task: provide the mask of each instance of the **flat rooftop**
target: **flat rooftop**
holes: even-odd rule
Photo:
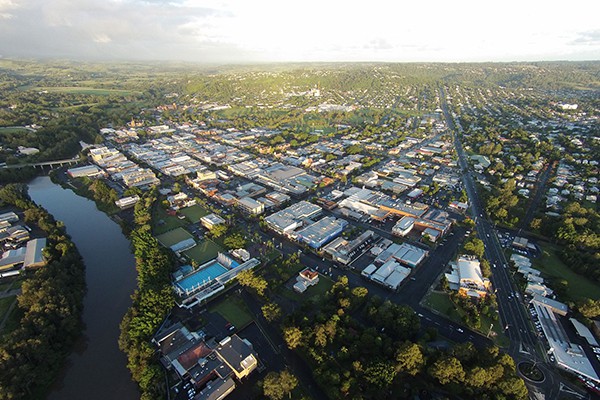
[[[552,354],[554,354],[557,364],[561,367],[596,381],[600,380],[597,374],[582,348],[578,345],[570,342],[566,333],[557,318],[551,307],[542,304],[538,302],[532,302],[536,310],[543,331],[550,347]]]

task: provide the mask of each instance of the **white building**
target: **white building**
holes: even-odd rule
[[[460,294],[477,298],[486,296],[491,284],[488,278],[484,278],[480,268],[480,264],[479,260],[465,256],[461,256],[453,267],[452,272],[445,274],[451,289],[458,290]]]

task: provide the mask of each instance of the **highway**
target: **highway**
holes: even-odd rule
[[[540,356],[537,351],[543,349],[537,335],[533,329],[529,316],[521,297],[514,285],[507,260],[500,244],[493,224],[487,220],[485,210],[477,193],[472,176],[468,169],[467,161],[459,137],[463,127],[456,126],[448,110],[444,90],[440,88],[440,97],[443,111],[449,128],[454,134],[455,147],[459,158],[459,165],[463,172],[463,183],[469,199],[471,214],[476,224],[476,229],[479,237],[484,243],[486,257],[492,266],[492,276],[491,280],[496,293],[500,316],[506,334],[510,340],[510,345],[508,352],[517,363],[524,361],[535,362],[543,372],[546,378],[544,382],[537,384],[526,381],[529,385],[544,394],[547,399],[561,398],[566,394],[561,390],[572,386],[556,373],[552,364],[547,363],[545,356]],[[545,171],[544,184],[549,171]],[[575,393],[580,392],[573,389]]]

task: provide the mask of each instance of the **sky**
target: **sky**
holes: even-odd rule
[[[600,0],[428,0],[344,0],[143,0],[0,0],[0,57],[55,58],[79,60],[161,60],[227,64],[232,63],[324,61],[445,62],[526,61],[557,60],[600,60]]]

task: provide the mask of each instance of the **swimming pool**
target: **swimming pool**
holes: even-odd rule
[[[208,283],[214,280],[214,279],[228,271],[229,270],[216,261],[198,270],[194,273],[184,278],[176,283],[179,288],[186,292]]]

